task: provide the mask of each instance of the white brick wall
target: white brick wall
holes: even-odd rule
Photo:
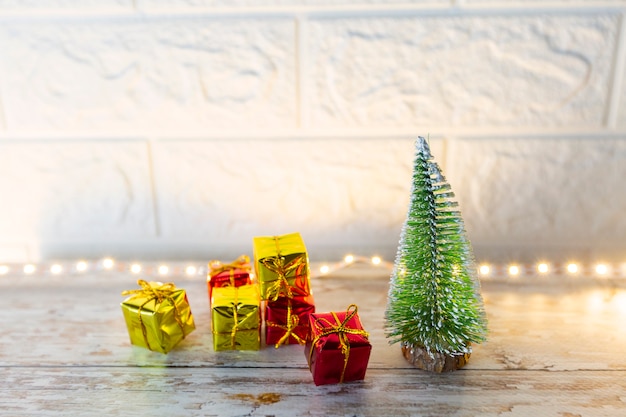
[[[542,256],[621,260],[626,250],[626,192],[622,183],[626,173],[626,1],[389,0],[0,0],[0,260],[36,260],[43,258],[111,255],[121,258],[196,258],[231,257],[250,250],[252,236],[301,231],[313,260],[338,258],[348,251],[393,257],[407,207],[415,135],[431,135],[434,152],[458,197],[478,258],[496,260],[534,260]]]

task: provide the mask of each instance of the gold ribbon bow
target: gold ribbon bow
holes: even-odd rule
[[[295,328],[299,325],[299,319],[298,315],[292,315],[292,308],[291,299],[288,299],[286,325],[281,325],[277,323],[269,321],[265,322],[267,326],[279,328],[285,331],[284,335],[279,339],[275,345],[275,348],[279,348],[283,344],[287,342],[290,336],[294,338],[301,345],[305,344],[305,340],[304,340],[298,335],[294,333]]]
[[[174,309],[174,317],[183,334],[183,340],[186,336],[184,327],[178,308],[172,295],[177,289],[174,283],[150,283],[144,280],[140,279],[136,282],[142,289],[128,290],[122,291],[122,295],[132,295],[131,299],[137,297],[146,298],[145,302],[138,307],[138,317],[145,343],[148,349],[152,350],[149,343],[148,339],[146,326],[143,322],[141,313],[144,306],[154,299],[157,303],[161,303],[165,300],[168,300],[172,305]]]
[[[235,286],[234,279],[234,271],[237,269],[241,269],[248,272],[251,270],[250,262],[250,258],[246,255],[241,255],[234,261],[230,263],[226,264],[222,264],[222,262],[218,260],[213,260],[209,261],[208,265],[210,270],[209,273],[210,279],[217,275],[225,271],[230,271],[230,282],[231,286]]]
[[[358,308],[356,304],[351,304],[347,309],[345,319],[341,322],[335,312],[330,313],[335,320],[336,324],[322,317],[316,317],[315,324],[320,332],[313,340],[309,356],[309,363],[311,363],[312,354],[318,341],[323,337],[337,333],[342,352],[344,356],[344,363],[339,382],[342,383],[343,381],[349,358],[350,352],[350,345],[347,334],[359,335],[369,339],[369,333],[364,330],[347,327],[350,320],[357,314]]]
[[[261,263],[269,270],[278,276],[271,286],[267,289],[266,294],[267,298],[275,302],[281,295],[290,299],[294,297],[293,291],[299,289],[290,285],[287,279],[287,275],[293,271],[301,267],[304,263],[304,258],[300,256],[285,264],[285,257],[280,254],[279,241],[279,237],[273,236],[276,246],[277,256],[268,257],[261,260]],[[305,292],[301,295],[307,295]]]

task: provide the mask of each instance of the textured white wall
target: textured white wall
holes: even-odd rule
[[[43,258],[111,255],[122,258],[213,258],[249,253],[252,236],[301,231],[313,260],[338,258],[347,252],[393,256],[408,204],[414,137],[430,134],[434,153],[458,197],[478,258],[496,260],[534,260],[542,256],[619,259],[626,251],[626,85],[623,80],[626,69],[626,1],[386,0],[0,0],[0,259],[23,261]]]

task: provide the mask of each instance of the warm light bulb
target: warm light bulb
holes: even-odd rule
[[[158,267],[158,273],[161,275],[167,275],[169,272],[169,267],[165,265],[162,265]]]
[[[111,258],[105,258],[104,260],[103,258],[102,264],[105,269],[112,269],[115,263],[113,259]]]
[[[344,262],[348,264],[354,262],[354,256],[350,254],[349,254],[344,257]]]
[[[371,258],[371,263],[375,265],[380,265],[382,261],[382,260],[379,256],[375,256]]]
[[[87,262],[83,261],[79,261],[76,265],[76,270],[80,272],[82,272],[86,271],[88,266]]]
[[[63,269],[61,265],[59,264],[55,264],[50,267],[50,272],[55,275],[59,274],[61,273]]]
[[[488,275],[490,272],[491,271],[490,266],[485,264],[480,266],[479,271],[481,275]]]
[[[520,267],[516,265],[510,265],[508,269],[509,273],[509,275],[514,276],[519,275],[520,271]]]
[[[328,265],[324,265],[320,267],[320,273],[325,274],[327,274],[328,273],[330,269]]]
[[[540,263],[537,265],[537,269],[539,273],[544,274],[548,272],[549,271],[549,267],[548,264],[544,263]]]
[[[569,263],[567,266],[567,271],[572,274],[573,274],[577,273],[579,269],[577,264],[573,263]]]
[[[0,265],[0,275],[4,275],[8,273],[10,269],[9,268],[7,265]]]
[[[35,272],[36,270],[36,269],[35,265],[31,264],[28,264],[24,266],[23,270],[25,274],[31,274]]]
[[[194,266],[187,266],[185,270],[186,274],[191,276],[196,274],[197,272],[197,268]]]
[[[137,274],[141,272],[142,268],[140,264],[132,264],[130,268],[130,271],[135,274]]]
[[[595,268],[596,273],[600,275],[606,275],[608,272],[608,266],[604,264],[597,264]]]

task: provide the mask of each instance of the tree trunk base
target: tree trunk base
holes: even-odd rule
[[[431,356],[424,347],[403,343],[402,344],[402,352],[407,361],[416,367],[427,371],[439,373],[453,371],[461,368],[469,361],[470,353],[461,353],[457,355],[452,355],[435,352]]]

